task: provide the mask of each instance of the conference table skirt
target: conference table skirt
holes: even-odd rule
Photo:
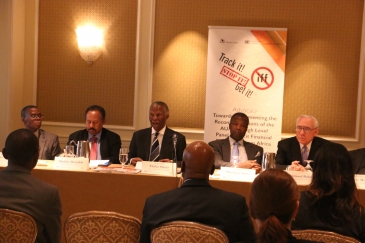
[[[51,184],[56,185],[59,189],[62,205],[63,212],[62,217],[62,226],[69,216],[74,213],[92,210],[112,211],[133,216],[142,219],[142,212],[145,200],[149,196],[179,187],[180,177],[139,174],[104,173],[91,171],[66,171],[47,169],[38,165],[32,172],[34,176]],[[213,179],[209,181],[213,187],[240,194],[249,199],[250,182],[227,181],[225,180]],[[360,202],[365,206],[365,190],[359,190],[359,194]],[[66,242],[64,236],[62,232],[62,242]],[[301,191],[305,189],[305,186],[300,186]]]

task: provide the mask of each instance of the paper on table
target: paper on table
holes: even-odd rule
[[[46,160],[38,160],[37,162],[37,166],[47,166],[48,164]]]

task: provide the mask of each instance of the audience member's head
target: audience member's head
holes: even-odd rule
[[[209,175],[214,173],[214,166],[215,156],[213,150],[209,145],[204,142],[200,141],[195,141],[187,146],[184,151],[183,156],[183,160],[181,166],[182,175],[184,179],[202,179],[209,180]]]
[[[86,128],[89,133],[93,135],[96,135],[100,133],[106,121],[106,117],[105,119],[106,114],[104,108],[100,106],[96,105],[92,105],[87,108],[85,112],[86,122]]]
[[[314,137],[318,135],[319,129],[319,125],[317,120],[315,117],[308,115],[302,115],[296,119],[296,129],[295,127],[296,132],[296,137],[299,143],[304,144],[302,145],[307,145],[312,141]]]
[[[251,188],[249,205],[252,218],[254,218],[258,226],[257,242],[286,242],[290,232],[291,223],[297,213],[299,205],[299,191],[296,183],[290,174],[284,171],[276,169],[268,169],[257,176],[253,182]]]
[[[33,105],[27,105],[29,106],[25,106],[21,111],[21,119],[23,123],[25,128],[29,129],[30,131],[35,132],[41,127],[43,116],[41,113],[41,112],[37,106]]]
[[[169,117],[169,109],[166,103],[165,103],[161,101],[156,101],[151,104],[149,112],[149,118],[151,125],[157,133],[158,132],[166,125],[166,122]]]
[[[230,137],[236,141],[240,141],[245,135],[248,127],[249,121],[249,119],[247,115],[243,113],[239,112],[234,114],[233,114],[230,120],[229,126],[230,132]]]
[[[39,145],[37,137],[30,130],[26,129],[18,129],[9,134],[7,138],[5,143],[5,147],[2,151],[4,158],[8,159],[8,164],[15,164],[20,165],[30,170],[33,169],[37,162],[39,153]]]
[[[315,215],[321,219],[322,221],[334,223],[339,221],[346,222],[346,220],[351,220],[353,213],[360,212],[360,206],[357,200],[357,191],[353,171],[353,165],[351,157],[347,150],[343,145],[335,143],[328,143],[321,147],[316,154],[313,165],[313,175],[309,190],[312,196],[316,198],[315,203],[311,206]]]

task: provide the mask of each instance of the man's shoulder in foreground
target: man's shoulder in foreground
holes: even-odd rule
[[[43,134],[43,136],[51,138],[57,138],[58,140],[58,135],[55,134],[44,130],[43,129],[39,129],[40,131],[41,137]]]
[[[102,130],[102,137],[104,133],[106,136],[111,136],[120,137],[118,134],[108,129],[103,127]]]
[[[228,141],[229,144],[229,137],[222,139],[217,139],[209,142],[208,144],[211,146],[214,145],[212,146],[217,146],[224,143]]]
[[[297,139],[294,135],[293,137],[286,138],[279,141],[278,140],[278,144],[287,144],[294,143],[298,143]]]

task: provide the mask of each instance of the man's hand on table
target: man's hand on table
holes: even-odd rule
[[[256,170],[256,174],[260,172],[261,170],[261,165],[256,162],[256,160],[246,160],[248,161],[238,163],[236,167],[239,168],[254,169]]]
[[[292,164],[287,167],[287,170],[292,171],[307,171],[300,163],[299,165],[300,161],[293,161]]]

